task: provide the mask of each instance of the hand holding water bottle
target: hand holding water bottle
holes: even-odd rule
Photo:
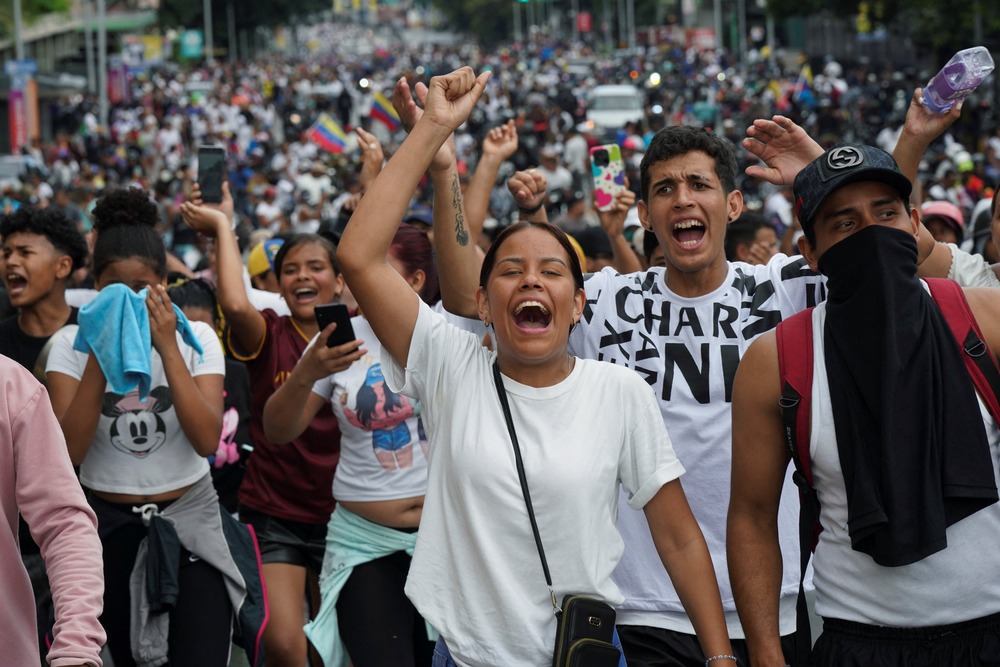
[[[994,69],[994,61],[986,47],[978,46],[960,51],[924,86],[922,103],[932,112],[940,114],[947,112],[954,105],[965,99]]]

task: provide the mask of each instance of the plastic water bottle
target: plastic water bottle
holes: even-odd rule
[[[928,83],[923,90],[922,99],[925,106],[933,112],[941,114],[946,112],[970,94],[994,69],[994,62],[986,47],[978,46],[957,52],[949,61]]]

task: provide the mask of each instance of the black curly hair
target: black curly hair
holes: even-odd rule
[[[5,239],[14,234],[27,233],[45,236],[58,252],[70,257],[73,271],[85,265],[88,251],[85,239],[74,223],[61,211],[51,208],[39,209],[32,207],[23,206],[11,214],[3,217],[0,221],[0,237]]]
[[[93,211],[94,229],[97,234],[93,252],[93,273],[97,278],[109,264],[126,259],[139,259],[158,275],[165,278],[167,274],[166,250],[162,239],[155,229],[159,214],[157,206],[146,191],[136,188],[118,188],[107,192],[97,203]]]

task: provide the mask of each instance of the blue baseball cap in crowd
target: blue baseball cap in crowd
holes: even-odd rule
[[[433,226],[433,212],[431,208],[423,204],[416,204],[409,209],[403,217],[403,221],[411,224],[415,223],[427,227]]]
[[[804,230],[811,226],[822,203],[834,192],[844,185],[861,181],[876,181],[888,184],[896,189],[904,200],[908,201],[912,190],[912,183],[900,170],[892,156],[877,147],[859,144],[842,144],[832,148],[813,161],[796,176],[793,188],[796,214]]]

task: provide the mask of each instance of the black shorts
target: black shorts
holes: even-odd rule
[[[938,667],[942,666],[985,667],[1000,667],[1000,613],[950,625],[917,628],[898,628],[875,626],[836,619],[823,619],[823,630],[814,647],[810,664],[814,667]]]
[[[256,534],[263,564],[280,563],[297,565],[319,573],[321,569],[326,546],[327,523],[313,524],[282,519],[244,506],[240,506],[239,515],[241,521],[252,526]]]

